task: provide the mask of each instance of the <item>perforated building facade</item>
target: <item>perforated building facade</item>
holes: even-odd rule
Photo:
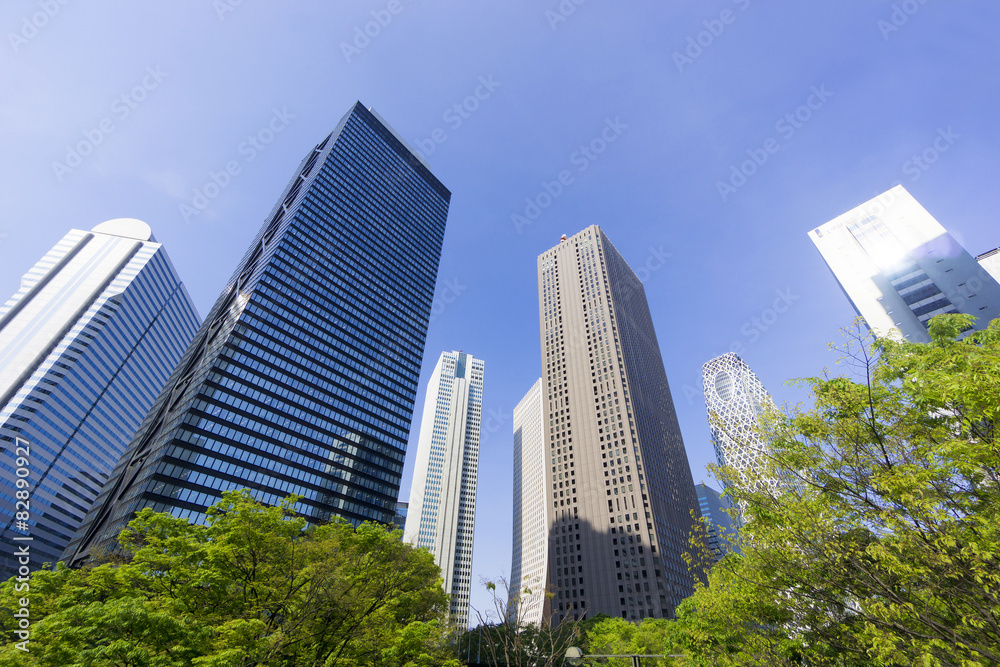
[[[781,489],[784,482],[766,472],[771,450],[769,444],[757,431],[760,417],[773,403],[762,384],[747,364],[737,355],[730,352],[710,360],[703,367],[703,385],[712,441],[718,464],[730,468],[739,478],[742,484],[760,488]],[[727,480],[723,480],[724,486],[728,486]]]

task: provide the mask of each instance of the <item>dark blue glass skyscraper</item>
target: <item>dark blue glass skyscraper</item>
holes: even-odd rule
[[[392,524],[451,193],[378,116],[358,103],[303,161],[137,433],[64,558],[76,563],[107,551],[134,512],[146,507],[199,521],[224,490],[248,487],[257,499],[273,505],[292,493],[302,496],[295,509],[312,522],[341,516],[357,524],[368,519]]]
[[[737,510],[728,498],[721,496],[719,492],[703,483],[695,484],[701,516],[709,523],[705,526],[707,547],[713,555],[714,563],[731,551],[739,551],[737,543],[737,527],[732,517],[736,514]]]

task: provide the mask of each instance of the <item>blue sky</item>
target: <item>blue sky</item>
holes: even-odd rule
[[[598,223],[634,268],[647,267],[646,289],[695,481],[710,480],[704,468],[713,458],[699,385],[701,364],[735,346],[780,402],[806,398],[783,382],[832,368],[837,358],[826,347],[855,314],[805,233],[900,182],[974,255],[999,246],[998,117],[1000,4],[931,0],[770,3],[740,0],[611,3],[605,0],[512,0],[502,3],[396,0],[276,3],[259,0],[184,0],[150,3],[7,0],[0,9],[0,171],[0,295],[14,293],[21,275],[71,227],[87,229],[108,218],[137,217],[151,224],[204,316],[300,160],[357,99],[374,108],[417,148],[453,195],[420,392],[441,350],[463,349],[487,361],[483,438],[473,578],[506,574],[511,570],[511,409],[540,375],[535,257],[567,234]],[[487,598],[477,590],[472,605],[483,609]],[[408,495],[410,467],[401,494]]]

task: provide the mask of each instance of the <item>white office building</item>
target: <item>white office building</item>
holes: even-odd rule
[[[462,629],[468,625],[475,514],[484,367],[483,361],[463,352],[443,352],[432,374],[427,388],[404,532],[404,541],[430,550],[442,572],[444,590],[451,596],[451,616]]]
[[[1000,283],[1000,248],[996,248],[977,256],[976,260],[985,271]]]
[[[811,231],[809,235],[858,313],[876,335],[888,335],[894,330],[911,342],[928,342],[927,322],[935,315],[946,313],[966,313],[977,317],[976,328],[982,328],[1000,315],[1000,285],[987,269],[990,258],[983,255],[978,263],[901,185],[896,187]]]
[[[540,377],[513,410],[514,449],[513,532],[512,566],[509,585],[511,602],[507,617],[520,624],[540,625],[545,617],[545,589],[548,565],[548,537],[546,508],[542,500],[546,495],[545,462],[545,443],[542,422],[543,408],[542,381]]]

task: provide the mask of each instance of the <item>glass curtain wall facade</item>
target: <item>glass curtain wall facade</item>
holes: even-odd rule
[[[248,487],[257,500],[274,505],[292,493],[302,496],[294,510],[312,522],[325,522],[338,515],[355,524],[365,521],[393,522],[446,220],[450,193],[381,118],[358,103],[345,115],[334,131],[305,157],[141,427],[64,558],[75,564],[114,548],[114,538],[135,512],[147,506],[201,523],[206,509],[227,490]]]
[[[708,523],[706,530],[707,545],[713,555],[714,562],[718,562],[723,556],[732,551],[738,552],[736,545],[737,529],[732,517],[735,511],[729,500],[721,496],[719,492],[703,483],[698,483],[696,487],[701,515]]]
[[[677,604],[693,592],[693,578],[683,558],[698,506],[695,491],[643,285],[598,226],[591,226],[538,257],[546,473],[546,507],[548,514],[548,586],[555,596],[550,602],[550,623],[603,613],[636,621],[646,617],[671,617]]]
[[[484,361],[463,352],[446,352],[441,355],[428,383],[403,540],[431,551],[442,573],[444,590],[450,595],[450,612],[452,620],[462,629],[468,626],[471,579],[484,373]]]
[[[84,518],[202,321],[163,248],[152,236],[149,226],[139,220],[119,219],[102,223],[90,231],[72,230],[22,278],[20,289],[0,311],[0,466],[0,513],[3,523],[0,551],[0,579],[6,579],[19,568],[14,549],[29,546],[29,569],[56,562]],[[29,465],[18,465],[19,457]]]
[[[393,522],[395,528],[402,530],[404,529],[408,510],[408,502],[399,501],[396,505],[396,511]]]

